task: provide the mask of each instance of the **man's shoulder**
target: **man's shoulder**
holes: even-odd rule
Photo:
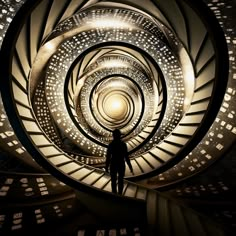
[[[119,144],[122,145],[126,145],[126,144],[123,140],[119,140]]]
[[[125,142],[123,141],[122,140],[122,145],[127,146]]]
[[[113,140],[108,146],[108,147],[117,146],[121,146],[126,147],[127,146],[125,142],[121,140],[116,141],[118,140]]]

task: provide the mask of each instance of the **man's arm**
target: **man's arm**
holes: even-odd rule
[[[107,173],[108,171],[108,169],[110,165],[111,154],[110,145],[109,144],[107,151],[106,158],[106,162],[105,169]]]
[[[133,169],[128,155],[127,145],[124,143],[125,147],[125,159],[127,164],[129,168],[131,173],[133,173]]]

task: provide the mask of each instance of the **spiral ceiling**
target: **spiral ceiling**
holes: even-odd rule
[[[15,178],[25,185],[34,181],[42,188],[41,195],[68,193],[67,199],[71,197],[67,185],[85,192],[94,191],[111,192],[109,174],[104,172],[107,147],[112,139],[112,131],[117,128],[121,130],[122,138],[127,145],[134,175],[127,170],[125,174],[126,181],[123,195],[141,200],[150,198],[144,186],[155,189],[173,185],[198,174],[220,159],[235,142],[236,137],[235,100],[236,89],[235,44],[234,21],[221,14],[223,10],[232,8],[233,1],[211,0],[198,1],[186,0],[139,0],[135,1],[63,0],[2,0],[0,18],[0,72],[1,106],[0,121],[0,151],[4,161],[0,161],[0,172],[10,178]],[[51,190],[44,187],[43,180],[51,182]],[[0,192],[0,196],[7,195],[8,188],[4,187]],[[27,197],[35,194],[29,191]]]

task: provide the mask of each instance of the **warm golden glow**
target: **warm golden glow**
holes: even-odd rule
[[[113,95],[106,99],[104,106],[104,110],[107,116],[108,116],[113,119],[118,120],[123,119],[127,111],[127,105],[121,95]]]

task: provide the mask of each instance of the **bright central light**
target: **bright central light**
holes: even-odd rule
[[[122,104],[118,99],[116,102],[115,100],[112,104],[112,109],[116,110],[117,109],[121,109],[122,108]]]
[[[109,96],[106,100],[104,104],[104,111],[106,115],[113,119],[118,120],[119,120],[123,119],[127,111],[127,105],[123,97],[123,96],[114,94],[116,95]]]

